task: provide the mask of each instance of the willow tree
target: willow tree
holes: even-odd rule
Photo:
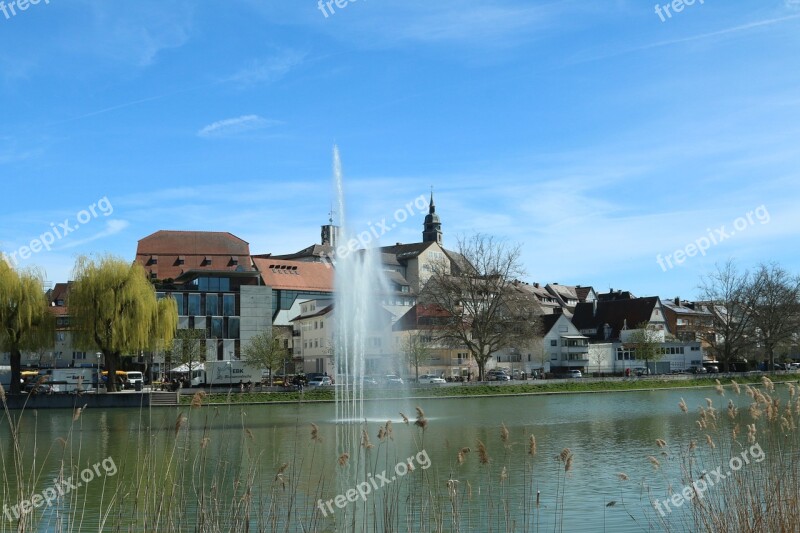
[[[95,259],[82,256],[77,259],[73,274],[74,280],[68,298],[68,305],[73,327],[75,345],[88,350],[102,352],[108,374],[108,391],[116,392],[116,372],[121,362],[121,357],[151,348],[155,338],[167,345],[172,342],[178,322],[177,307],[171,298],[157,299],[143,267],[111,256],[105,256]]]
[[[38,350],[53,346],[53,331],[54,319],[48,308],[47,298],[43,290],[43,275],[38,271],[33,269],[18,271],[14,270],[4,261],[0,261],[0,327],[0,351],[10,352],[11,379],[10,392],[15,394],[20,392],[21,365],[21,351],[26,350]]]

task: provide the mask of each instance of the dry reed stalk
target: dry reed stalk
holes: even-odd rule
[[[735,381],[733,380],[731,380],[731,384],[734,391],[737,395],[739,395],[741,391],[739,384]]]
[[[401,412],[399,413],[402,419],[403,423],[404,423],[407,425],[409,424],[409,420],[408,417]]]
[[[199,391],[192,396],[190,407],[193,408],[198,408],[202,406],[202,401],[206,395],[206,391]]]
[[[500,435],[502,441],[506,444],[508,443],[509,435],[510,434],[508,429],[505,425],[504,422],[501,422],[501,426]]]
[[[174,430],[176,436],[185,422],[187,422],[188,419],[184,416],[182,412],[180,413],[179,413],[176,419]]]
[[[529,438],[529,448],[528,452],[530,456],[535,456],[537,451],[537,445],[535,436],[532,433]]]
[[[684,399],[682,397],[681,400],[678,405],[680,409],[683,413],[688,413],[688,409],[687,404],[686,404]]]
[[[425,413],[421,408],[417,406],[416,409],[417,414],[417,418],[414,424],[419,427],[424,431],[427,427],[428,423],[427,419],[425,417]]]
[[[319,429],[317,425],[313,423],[311,423],[311,440],[315,442],[319,442],[323,441],[319,434]]]
[[[362,429],[362,444],[361,442],[362,447],[366,449],[370,449],[374,447],[370,440],[368,433],[366,429]],[[379,433],[379,440],[380,438],[380,431]]]
[[[349,461],[350,457],[350,455],[348,452],[344,452],[339,456],[338,460],[338,464],[343,467],[347,465]]]
[[[482,464],[488,464],[491,460],[488,454],[488,451],[484,443],[480,440],[477,441],[478,446],[479,462]]]

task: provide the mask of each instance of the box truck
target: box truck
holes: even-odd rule
[[[204,363],[198,368],[194,368],[191,372],[191,378],[190,382],[192,387],[205,386],[227,386],[252,383],[256,384],[261,382],[262,371],[261,368],[240,360],[230,360],[228,361],[208,361]]]
[[[98,381],[97,369],[93,368],[68,368],[66,369],[43,369],[39,371],[39,376],[46,376],[44,382],[51,386],[52,392],[66,392],[70,393],[79,391],[94,391]]]

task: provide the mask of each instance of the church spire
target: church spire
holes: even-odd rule
[[[442,245],[442,237],[441,222],[439,217],[435,211],[435,205],[433,195],[433,190],[431,190],[431,194],[429,208],[429,214],[425,216],[423,235],[423,242],[435,242],[440,245]]]

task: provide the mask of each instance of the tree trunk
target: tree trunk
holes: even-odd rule
[[[104,356],[106,364],[106,369],[108,378],[107,381],[107,392],[117,392],[117,379],[116,372],[118,365],[119,353],[108,353],[104,352]]]
[[[21,379],[21,351],[17,348],[12,348],[10,355],[11,376],[10,389],[10,394],[19,394],[21,391],[21,387],[20,383]]]

